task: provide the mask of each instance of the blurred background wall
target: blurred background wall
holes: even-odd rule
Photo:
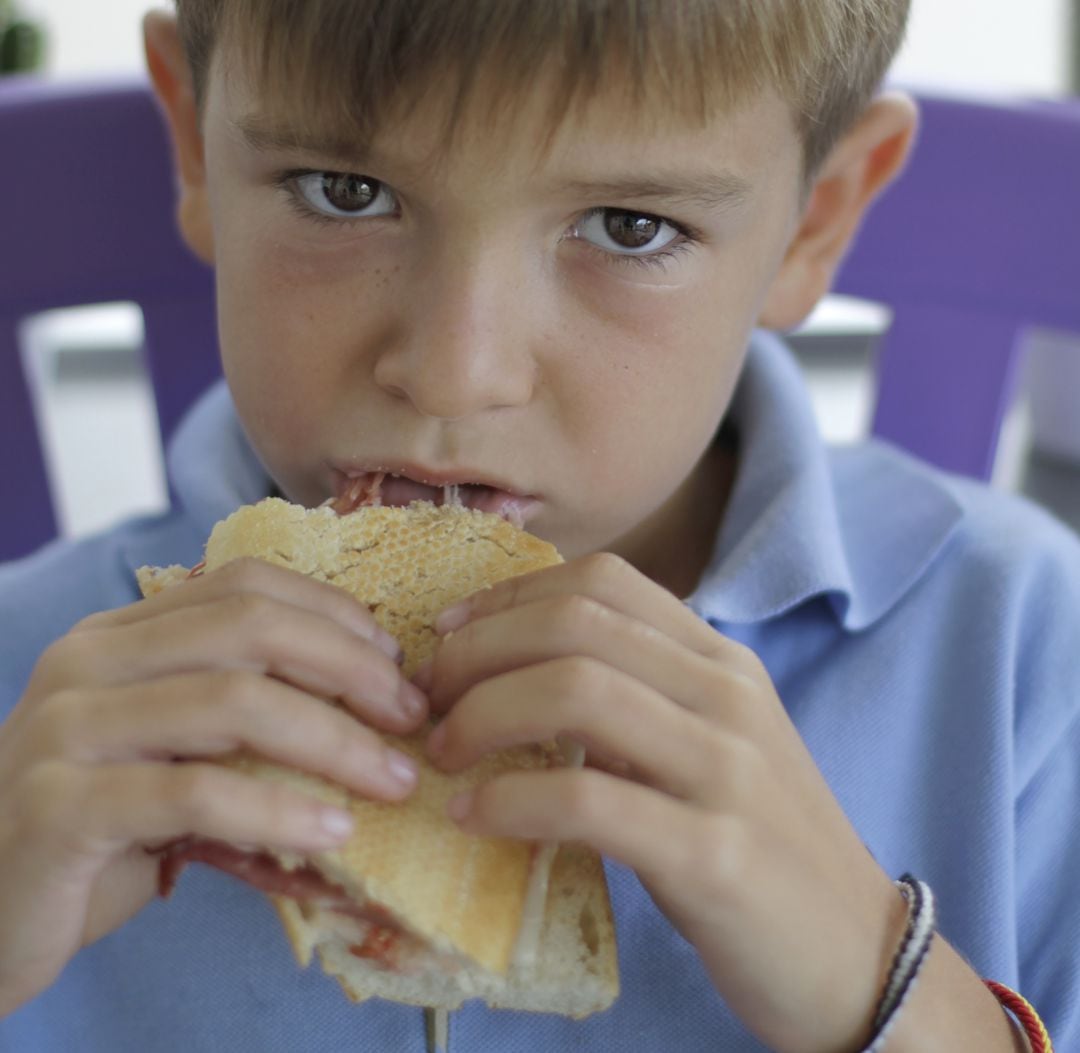
[[[1069,82],[1071,33],[1068,18],[1071,9],[1080,10],[1080,0],[913,0],[912,19],[908,42],[896,68],[897,79],[911,83],[1007,92],[1050,94],[1062,91]],[[63,76],[143,68],[139,24],[142,13],[151,6],[166,7],[171,5],[150,0],[18,0],[19,9],[45,22],[50,36],[47,71]]]

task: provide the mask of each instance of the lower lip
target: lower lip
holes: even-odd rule
[[[497,515],[519,528],[524,529],[530,519],[534,518],[540,509],[540,502],[533,498],[519,497],[495,490],[484,490],[470,500],[463,501],[466,506],[479,511]]]

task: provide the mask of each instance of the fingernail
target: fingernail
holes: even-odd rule
[[[402,680],[398,696],[398,703],[403,713],[411,720],[417,720],[427,713],[427,699],[424,693],[412,683]]]
[[[470,606],[469,601],[464,601],[446,609],[437,616],[434,625],[435,630],[438,635],[442,635],[459,630],[469,622]]]
[[[461,822],[466,819],[471,811],[474,797],[474,791],[469,790],[461,793],[454,797],[447,805],[447,813],[450,818],[457,822]]]
[[[411,788],[416,782],[418,778],[418,767],[416,761],[404,754],[394,750],[388,750],[385,759],[385,767],[393,782],[398,786],[405,789]]]
[[[387,655],[391,660],[400,665],[403,660],[403,653],[399,644],[390,634],[378,628],[370,638],[377,648]]]
[[[323,832],[335,841],[344,841],[353,833],[355,824],[350,812],[335,808],[326,808],[320,814],[320,826]]]

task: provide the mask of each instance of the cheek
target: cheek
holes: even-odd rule
[[[705,416],[714,422],[726,404],[731,380],[738,367],[752,321],[738,290],[700,281],[681,287],[655,288],[616,288],[610,281],[584,286],[588,300],[586,311],[587,325],[578,341],[583,350],[583,382],[592,400],[604,406],[608,427],[616,420],[619,431],[639,427],[641,421],[662,421],[676,416],[684,418],[684,424]]]
[[[240,231],[225,243],[228,249],[217,259],[219,320],[223,364],[238,407],[257,444],[299,453],[310,443],[347,373],[357,365],[357,350],[372,339],[371,333],[387,315],[386,302],[393,266],[366,267],[355,251],[312,251],[269,230],[251,233]],[[381,314],[373,309],[376,299],[382,306]]]
[[[300,349],[312,347],[319,339],[315,313],[307,303],[301,289],[283,280],[272,257],[254,253],[218,266],[219,327],[224,370],[242,418],[259,446],[264,435],[273,434],[282,441],[302,444],[308,418],[307,408],[316,409],[317,385]]]
[[[558,398],[573,409],[574,433],[567,459],[575,463],[580,495],[589,495],[590,518],[603,521],[603,530],[614,537],[661,506],[694,468],[724,417],[743,363],[764,280],[762,259],[748,251],[707,259],[682,286],[647,287],[586,271],[574,276],[576,310],[567,322],[577,330],[552,335],[552,341],[578,348],[574,370],[566,373]],[[581,542],[587,548],[596,542],[591,538]]]

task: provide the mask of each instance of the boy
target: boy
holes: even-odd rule
[[[188,833],[303,850],[337,843],[343,818],[198,762],[241,744],[388,800],[411,792],[409,766],[384,752],[378,732],[414,729],[430,710],[449,713],[430,753],[451,770],[496,746],[569,732],[589,744],[586,770],[503,777],[455,807],[467,831],[588,841],[608,858],[624,990],[613,1010],[582,1023],[467,1007],[454,1016],[459,1049],[773,1050],[782,1053],[1026,1049],[1024,1038],[980,978],[1024,988],[1066,1050],[1080,1043],[1077,1000],[1080,839],[1056,826],[1075,800],[1080,731],[1073,653],[1080,628],[1080,544],[1032,507],[938,474],[879,444],[830,454],[822,448],[796,367],[771,330],[794,326],[823,294],[863,211],[902,166],[916,122],[909,100],[873,92],[901,38],[907,2],[587,0],[311,0],[307,3],[180,0],[178,17],[147,17],[148,63],[177,147],[181,229],[193,250],[216,268],[226,378],[193,412],[169,455],[180,508],[77,545],[59,545],[4,571],[0,779],[0,1050],[421,1050],[421,1013],[392,1004],[349,1005],[321,975],[295,972],[260,897],[210,872],[191,872],[172,902],[158,902],[146,847]],[[483,595],[442,616],[447,638],[433,665],[406,684],[367,612],[331,589],[268,567],[239,565],[136,604],[134,566],[195,561],[212,523],[273,490],[312,506],[376,469],[406,478],[402,492],[467,481],[523,506],[529,529],[557,544],[567,564]],[[912,911],[892,880],[909,870],[937,893],[941,928],[882,1042],[875,1016]],[[321,702],[343,697],[355,720]]]

